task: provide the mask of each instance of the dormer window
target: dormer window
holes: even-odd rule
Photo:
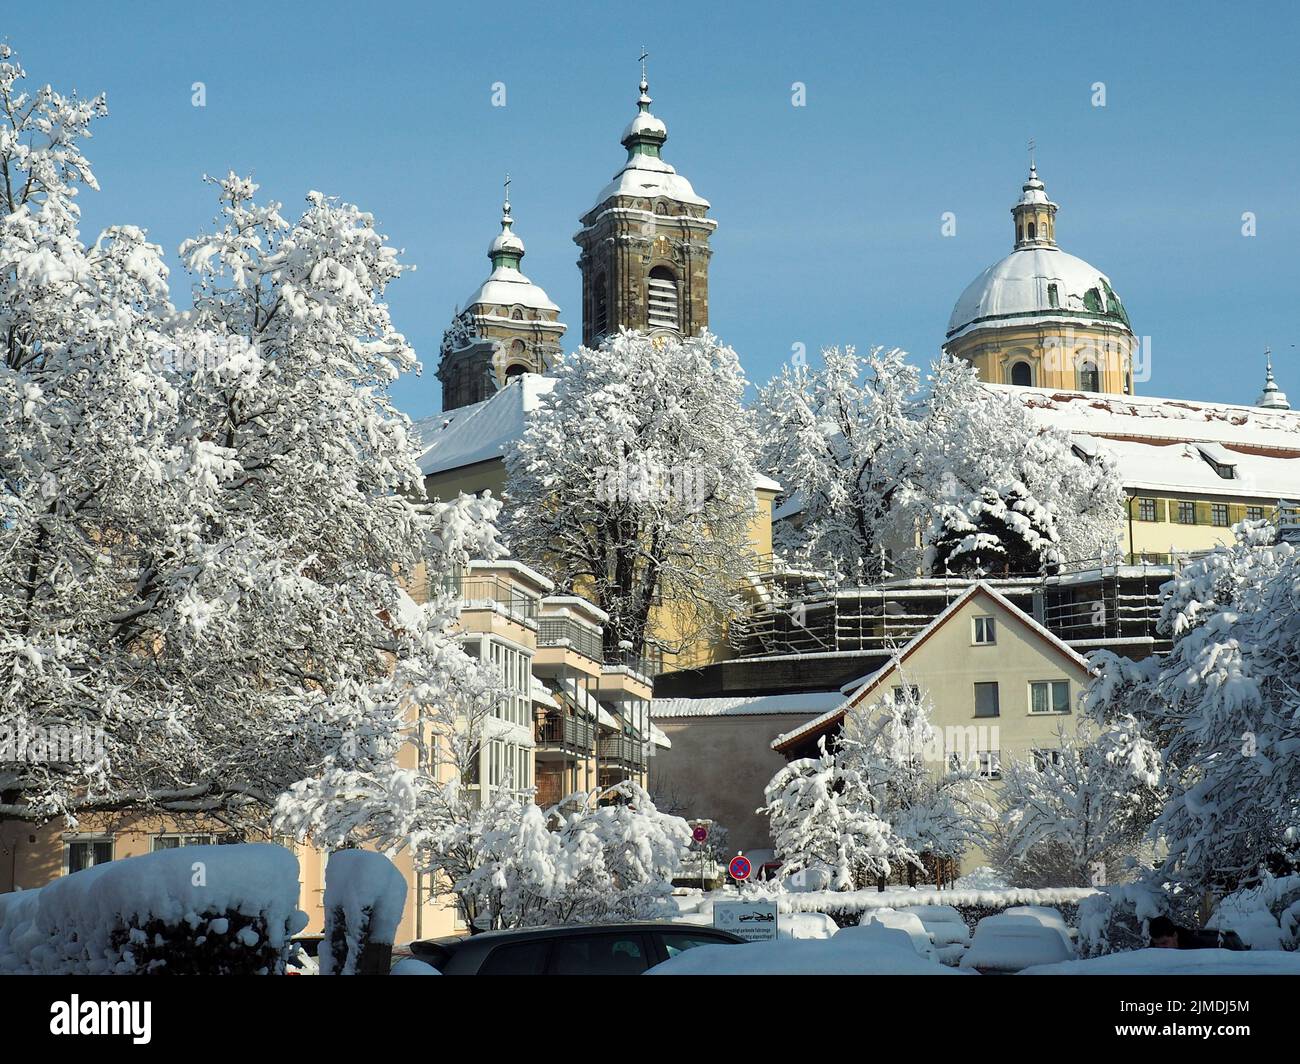
[[[1049,306],[1055,308],[1059,307],[1059,296],[1058,285],[1055,283],[1050,283],[1047,288]]]
[[[1230,480],[1237,479],[1236,460],[1232,453],[1217,444],[1196,444],[1198,452],[1202,458],[1215,472],[1221,479]]]

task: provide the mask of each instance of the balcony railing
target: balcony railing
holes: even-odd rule
[[[645,765],[644,743],[626,736],[615,736],[599,739],[599,758],[604,763],[613,762],[639,768]]]
[[[653,679],[654,676],[663,671],[662,656],[659,652],[647,650],[640,655],[635,655],[630,652],[615,651],[605,652],[603,656],[603,663],[608,666],[618,666],[627,668],[647,678]]]
[[[454,593],[459,599],[464,610],[493,609],[503,611],[528,620],[537,620],[540,610],[540,599],[529,594],[510,581],[494,574],[467,573],[448,577],[441,581],[430,581],[428,590],[430,599],[437,593]]]
[[[593,727],[590,721],[566,715],[549,714],[536,724],[536,742],[543,747],[562,747],[576,751],[591,751],[593,747]]]
[[[594,661],[601,661],[603,655],[601,635],[597,631],[582,625],[567,617],[541,616],[538,620],[538,633],[537,642],[539,647],[548,647],[568,645],[576,652]]]

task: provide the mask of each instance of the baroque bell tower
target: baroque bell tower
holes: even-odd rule
[[[573,237],[581,250],[578,262],[582,278],[582,344],[594,347],[605,336],[624,328],[656,334],[697,335],[708,326],[708,268],[711,251],[709,240],[718,223],[706,217],[710,204],[695,193],[689,181],[663,160],[660,152],[667,138],[666,124],[651,113],[643,53],[638,110],[620,139],[628,154],[625,164],[598,196],[594,205],[581,219],[582,229]]]
[[[463,310],[458,310],[443,337],[437,374],[442,384],[444,411],[487,400],[519,373],[545,373],[560,355],[560,341],[567,327],[558,320],[559,310],[542,289],[520,271],[526,247],[514,230],[507,175],[500,232],[490,243],[487,254],[493,268],[488,278],[469,297]]]

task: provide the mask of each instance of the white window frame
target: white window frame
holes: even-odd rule
[[[1035,716],[1062,716],[1071,714],[1071,705],[1072,693],[1070,679],[1057,677],[1048,679],[1031,680],[1028,685],[1028,714]],[[1034,689],[1039,686],[1047,686],[1047,704],[1050,708],[1043,710],[1034,710]],[[1065,709],[1061,710],[1055,708],[1054,687],[1058,684],[1064,684],[1066,688]]]
[[[997,644],[997,624],[995,615],[977,615],[972,617],[971,640],[971,646],[992,646]],[[987,638],[980,638],[982,633]]]
[[[213,833],[195,832],[190,833],[176,832],[162,832],[151,835],[150,846],[150,852],[163,852],[158,843],[162,840],[179,839],[177,847],[166,847],[166,849],[178,848],[189,845],[217,845],[219,841],[217,836]],[[201,841],[186,841],[188,840],[203,840]]]
[[[106,843],[110,846],[110,861],[117,860],[115,849],[115,836],[110,833],[85,833],[81,834],[65,835],[63,839],[62,872],[65,876],[71,874],[71,848],[73,844],[85,844]],[[91,864],[85,867],[95,867],[96,863],[92,860]]]
[[[999,750],[990,750],[976,752],[977,775],[981,778],[988,780],[1001,780],[1002,774]]]

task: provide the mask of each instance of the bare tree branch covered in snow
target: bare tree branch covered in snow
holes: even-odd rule
[[[622,331],[594,350],[584,347],[562,358],[554,369],[555,383],[507,454],[510,544],[514,553],[552,573],[561,586],[588,595],[612,618],[605,628],[606,651],[660,649],[676,653],[705,633],[716,632],[737,606],[740,582],[753,565],[749,534],[754,515],[755,445],[750,419],[741,404],[745,383],[736,353],[709,335],[680,339]],[[656,622],[651,608],[659,601],[672,604],[675,632]]]
[[[1115,550],[1123,511],[1123,493],[1115,466],[1107,457],[1081,458],[1065,434],[1035,422],[1019,402],[981,387],[975,369],[965,362],[944,358],[932,364],[928,391],[919,391],[919,374],[900,351],[875,349],[863,359],[851,349],[825,351],[821,370],[787,369],[761,392],[757,414],[763,446],[761,463],[803,507],[802,521],[779,524],[776,543],[794,559],[831,573],[866,580],[909,572],[1042,571],[1065,561],[1101,557]]]
[[[427,561],[435,577],[459,558],[497,554],[492,499],[426,504],[408,421],[391,407],[387,388],[416,361],[383,302],[386,287],[405,270],[368,213],[313,192],[296,221],[253,199],[257,186],[233,174],[215,183],[222,209],[216,231],[184,243],[181,256],[194,276],[193,310],[174,311],[160,251],[135,227],[114,226],[86,245],[78,232],[78,187],[97,187],[81,146],[104,103],[22,90],[23,73],[6,47],[0,53],[0,351],[0,723],[12,736],[84,728],[103,736],[103,749],[77,761],[23,756],[0,766],[0,815],[38,821],[127,808],[218,816],[234,826],[267,827],[272,803],[291,784],[392,754],[397,708],[422,699],[477,697],[469,666],[448,632],[455,610],[445,599],[418,608],[403,590]]]
[[[1227,893],[1267,872],[1276,875],[1294,872],[1300,860],[1300,557],[1291,544],[1274,542],[1275,530],[1267,523],[1247,521],[1235,526],[1236,541],[1188,564],[1165,588],[1160,628],[1174,640],[1171,652],[1135,662],[1104,651],[1092,656],[1100,673],[1087,692],[1088,705],[1097,713],[1130,712],[1142,722],[1158,749],[1169,798],[1154,826],[1168,847],[1160,876],[1202,892]]]

